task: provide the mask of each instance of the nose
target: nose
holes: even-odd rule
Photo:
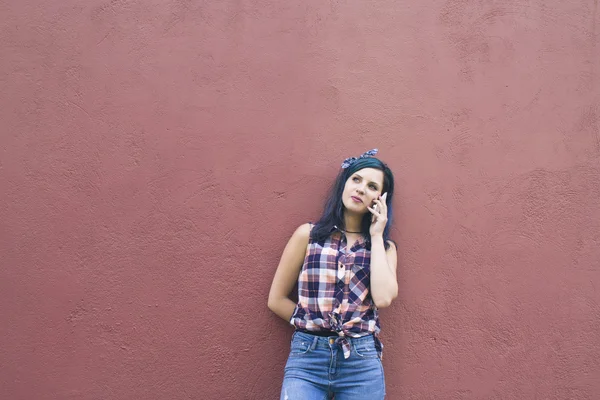
[[[364,186],[361,186],[357,187],[357,192],[360,194],[364,194]]]

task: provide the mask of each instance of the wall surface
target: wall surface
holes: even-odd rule
[[[294,2],[259,1],[121,0],[1,0],[0,11],[0,389],[4,400],[84,399],[277,399],[292,330],[265,307],[270,282],[286,240],[300,223],[318,218],[326,192],[343,159],[376,147],[395,172],[398,184],[394,238],[399,242],[399,298],[381,313],[389,399],[599,399],[600,391],[600,32],[597,0],[312,1]]]

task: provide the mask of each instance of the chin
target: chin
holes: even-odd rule
[[[346,210],[347,210],[353,213],[360,214],[364,214],[369,211],[363,206],[365,205],[361,204],[358,204],[352,203],[349,208],[346,204],[345,206]]]

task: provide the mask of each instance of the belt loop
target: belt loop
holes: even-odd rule
[[[313,339],[313,341],[310,347],[310,350],[313,351],[316,347],[319,337],[318,336],[314,336]]]

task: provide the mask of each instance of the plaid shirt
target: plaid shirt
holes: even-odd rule
[[[370,281],[370,250],[367,249],[365,240],[361,237],[349,250],[347,245],[345,236],[335,230],[327,240],[315,243],[311,238],[307,247],[307,253],[298,280],[298,302],[290,321],[298,330],[313,331],[331,330],[338,334],[338,341],[344,352],[344,357],[348,358],[350,354],[350,344],[346,337],[358,338],[370,334],[374,335],[377,348],[381,356],[382,345],[378,338],[380,327],[377,309],[369,293]]]

